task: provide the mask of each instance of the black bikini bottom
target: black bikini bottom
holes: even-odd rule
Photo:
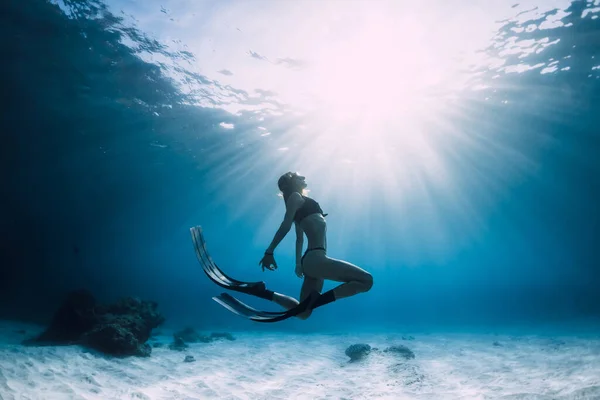
[[[312,251],[321,250],[325,251],[327,250],[323,247],[317,247],[313,248],[307,249],[301,259],[301,265],[303,265],[303,261],[307,254]]]

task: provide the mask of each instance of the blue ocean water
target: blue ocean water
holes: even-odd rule
[[[193,325],[202,328],[331,331],[379,330],[404,326],[431,329],[596,329],[600,310],[600,215],[599,108],[600,100],[600,5],[598,1],[478,2],[429,2],[425,6],[399,2],[190,2],[78,1],[8,0],[1,4],[2,160],[0,313],[3,318],[45,321],[70,289],[85,288],[107,301],[129,294],[157,301],[171,326]],[[275,183],[282,173],[297,170],[306,175],[310,193],[328,213],[329,254],[357,264],[374,275],[372,291],[321,308],[307,321],[292,320],[265,327],[235,316],[210,299],[223,290],[207,280],[194,256],[189,227],[202,225],[210,252],[220,267],[239,280],[263,280],[276,291],[297,296],[302,282],[294,275],[293,231],[276,250],[279,271],[263,273],[257,265],[284,215],[284,207]],[[275,308],[261,301],[243,298],[258,307]]]

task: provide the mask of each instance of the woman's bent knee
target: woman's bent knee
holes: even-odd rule
[[[367,273],[365,278],[363,282],[364,288],[364,292],[366,292],[370,290],[372,288],[373,284],[373,277],[371,274]]]

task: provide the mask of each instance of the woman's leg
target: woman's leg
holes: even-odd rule
[[[301,291],[300,298],[300,302],[308,297],[311,292],[316,291],[320,294],[326,279],[343,283],[332,290],[322,295],[315,303],[312,308],[296,316],[301,319],[306,319],[312,314],[312,309],[336,300],[342,298],[349,297],[360,293],[369,291],[373,284],[373,278],[371,274],[357,266],[345,261],[331,258],[323,254],[316,254],[313,256],[309,256],[303,264],[304,280]],[[300,304],[296,299],[275,292],[273,296],[273,301],[285,308],[290,309]]]
[[[317,300],[315,307],[325,304],[340,298],[349,297],[359,293],[366,292],[370,290],[373,284],[373,278],[371,274],[364,270],[348,262],[331,258],[323,254],[310,258],[304,265],[304,271],[305,275],[316,278],[332,280],[345,283],[338,286]]]
[[[324,284],[324,280],[320,278],[316,278],[305,275],[303,284],[301,290],[300,297],[300,301],[305,300],[311,293],[315,291],[321,293]],[[297,314],[297,318],[304,320],[308,318],[312,314],[312,309],[309,309],[304,312],[298,315]]]
[[[313,291],[321,292],[324,283],[323,279],[314,278],[305,276],[301,290],[300,297],[300,301],[302,301],[308,297]],[[275,292],[273,293],[272,301],[288,310],[295,307],[299,305],[299,301],[292,297]]]
[[[314,290],[320,293],[323,287],[324,281],[323,279],[316,278],[305,276],[301,290],[300,297],[300,301],[305,300]],[[288,310],[295,307],[299,305],[299,301],[289,296],[287,296],[273,291],[273,296],[272,301],[279,305]],[[312,312],[312,310],[308,310],[302,313],[296,316],[303,320],[308,318]]]

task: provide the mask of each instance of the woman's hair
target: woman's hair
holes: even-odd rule
[[[293,172],[287,172],[280,177],[278,181],[278,187],[282,194],[285,202],[288,198],[292,193],[291,186],[291,181],[293,176]]]

